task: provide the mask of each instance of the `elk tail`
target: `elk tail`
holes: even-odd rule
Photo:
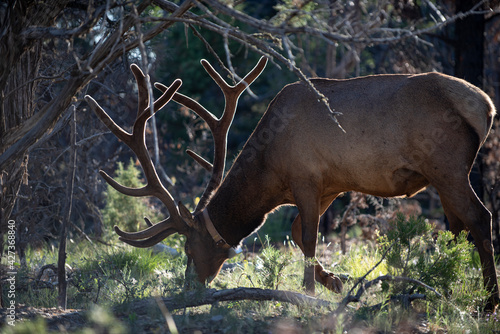
[[[467,122],[475,131],[479,138],[480,146],[483,145],[487,137],[492,126],[494,117],[496,113],[495,107],[489,96],[480,89],[465,81],[462,80],[453,82],[456,84],[451,91],[453,95],[457,95],[455,101],[461,101],[459,106],[458,104],[456,108],[463,120]],[[462,85],[459,84],[461,81]]]

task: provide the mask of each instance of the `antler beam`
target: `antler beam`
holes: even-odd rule
[[[235,114],[238,100],[247,87],[257,78],[266,66],[267,59],[262,57],[254,68],[235,86],[230,86],[225,81],[206,60],[202,60],[201,64],[221,89],[225,98],[225,107],[222,116],[218,118],[196,101],[177,92],[182,83],[178,78],[168,87],[158,83],[154,85],[164,93],[153,103],[154,111],[149,110],[149,95],[147,89],[147,78],[137,65],[133,64],[131,68],[138,86],[138,105],[137,116],[130,133],[115,123],[99,104],[90,96],[85,97],[90,106],[100,119],[111,131],[116,137],[128,145],[136,155],[142,167],[147,183],[143,188],[131,188],[121,185],[101,169],[100,174],[114,189],[126,195],[138,197],[149,196],[157,197],[168,209],[170,217],[154,225],[145,217],[148,228],[137,232],[125,232],[115,225],[115,230],[121,240],[135,247],[149,247],[159,242],[173,233],[186,234],[189,227],[183,219],[173,198],[161,182],[149,154],[145,141],[146,121],[172,99],[194,111],[207,122],[214,139],[214,160],[213,165],[193,151],[189,150],[187,152],[191,157],[212,174],[209,183],[196,208],[196,212],[201,211],[207,205],[211,193],[221,184],[224,174],[227,151],[227,135]]]
[[[136,155],[142,167],[147,181],[147,185],[141,188],[130,188],[122,185],[109,176],[108,174],[101,170],[100,174],[113,188],[122,193],[129,196],[141,197],[146,196],[153,196],[159,199],[167,208],[170,214],[170,219],[167,219],[155,225],[148,223],[150,227],[142,231],[134,233],[123,232],[115,225],[115,231],[120,235],[120,239],[130,244],[135,240],[147,238],[151,242],[158,243],[161,239],[156,242],[156,236],[161,236],[165,237],[176,232],[182,233],[185,227],[174,200],[171,195],[161,182],[149,154],[145,141],[145,133],[146,123],[157,111],[161,109],[169,102],[180,87],[182,83],[180,79],[175,80],[169,88],[163,92],[162,96],[152,103],[155,110],[151,111],[149,105],[149,95],[147,91],[147,78],[137,65],[132,64],[131,68],[138,86],[138,107],[137,116],[132,129],[132,133],[129,133],[115,123],[102,107],[90,96],[85,96],[86,100],[99,118],[117,138],[127,144]]]
[[[200,62],[207,72],[221,89],[225,98],[225,106],[223,114],[219,119],[213,114],[196,101],[186,96],[179,93],[174,93],[173,100],[192,110],[202,118],[208,125],[214,139],[214,158],[213,165],[193,151],[189,150],[186,152],[204,168],[212,173],[210,180],[196,208],[196,212],[203,210],[208,203],[211,193],[220,186],[224,175],[227,150],[227,135],[235,114],[239,98],[246,89],[263,71],[267,63],[267,58],[261,57],[257,64],[239,83],[234,86],[229,85],[215,70],[205,59]],[[165,92],[170,88],[160,83],[155,83],[155,87]]]

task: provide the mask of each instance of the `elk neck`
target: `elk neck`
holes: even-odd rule
[[[268,213],[285,202],[279,183],[279,179],[266,164],[264,154],[254,154],[249,158],[247,144],[233,164],[220,187],[216,190],[206,208],[215,228],[224,240],[231,246],[235,246],[257,229],[263,224]]]

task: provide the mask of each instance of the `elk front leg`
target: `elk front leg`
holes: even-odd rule
[[[325,271],[323,267],[320,262],[316,259],[314,259],[314,276],[315,280],[324,286],[328,289],[336,293],[340,293],[343,288],[343,284],[341,280],[331,272]],[[294,241],[299,247],[305,255],[302,239],[302,222],[299,214],[295,219],[292,225],[292,237]]]
[[[299,214],[302,220],[300,225],[301,227],[300,235],[301,243],[301,249],[305,257],[305,264],[303,285],[308,293],[314,295],[315,291],[315,265],[316,261],[315,254],[319,224],[320,208],[320,199],[315,185],[308,182],[302,183],[293,186],[295,202],[299,211]]]
[[[317,261],[315,255],[317,240],[317,233],[319,221],[319,217],[317,218],[306,221],[302,229],[302,233],[303,251],[305,257],[305,261],[304,278],[303,284],[306,290],[309,294],[314,295],[315,293],[315,264]]]

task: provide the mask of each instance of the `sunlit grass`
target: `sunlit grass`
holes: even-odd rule
[[[500,330],[500,316],[493,314],[486,316],[480,311],[486,297],[482,284],[482,276],[475,259],[461,279],[451,285],[452,289],[449,295],[440,299],[429,293],[427,299],[414,301],[411,308],[405,308],[395,302],[385,303],[389,296],[380,284],[369,289],[363,295],[360,303],[351,303],[338,318],[325,318],[367,272],[372,271],[364,278],[369,281],[379,276],[388,274],[388,265],[378,244],[374,242],[364,242],[351,238],[347,252],[342,254],[338,240],[335,236],[328,240],[320,237],[317,254],[325,269],[348,278],[341,294],[335,294],[316,284],[317,297],[332,303],[332,308],[297,307],[288,303],[271,301],[242,301],[226,302],[172,311],[173,319],[182,332],[209,332],[218,331],[232,333],[268,332],[282,328],[305,333],[316,332],[342,333],[346,330],[357,328],[381,332],[396,332],[423,322],[431,332],[445,331],[449,333],[486,333]],[[145,325],[160,330],[165,327],[165,320],[157,308],[146,316],[127,312],[127,303],[159,295],[166,297],[183,294],[186,258],[183,252],[179,255],[155,254],[148,249],[138,249],[121,244],[108,246],[83,242],[68,244],[68,272],[71,281],[68,292],[68,307],[73,308],[93,309],[96,304],[104,308],[100,312],[118,307],[127,317],[120,320],[126,325],[118,328],[123,332],[140,331]],[[247,245],[247,252],[231,260],[209,287],[219,289],[228,289],[240,287],[287,290],[304,293],[302,286],[304,259],[300,250],[289,238],[280,243],[273,243],[262,235],[263,247],[257,252],[251,252],[253,245]],[[35,288],[31,279],[43,265],[57,263],[57,249],[46,248],[42,250],[30,250],[28,256],[28,267],[23,272],[23,287],[16,297],[18,302],[37,307],[55,307],[57,303],[57,288]],[[112,319],[112,312],[107,311]]]
[[[374,267],[381,260],[382,256],[376,246],[372,243],[361,243],[352,245],[348,250],[346,254],[339,254],[339,269],[348,272],[351,277],[355,278],[359,278],[363,276]],[[387,271],[385,261],[382,261],[365,279],[371,280],[379,276],[387,274]]]

